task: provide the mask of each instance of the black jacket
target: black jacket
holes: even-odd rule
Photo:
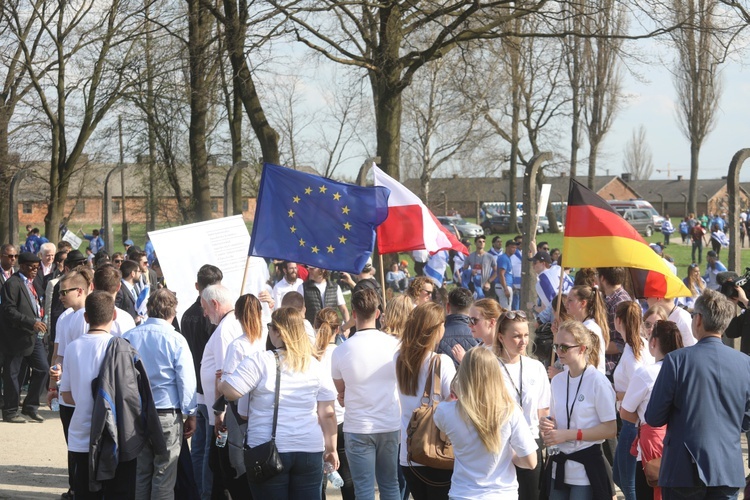
[[[440,354],[445,354],[453,360],[455,366],[458,367],[458,362],[454,357],[451,350],[454,345],[459,344],[467,351],[478,344],[480,340],[473,338],[469,323],[469,316],[462,314],[451,314],[446,317],[445,324],[445,333],[439,344],[437,351]]]
[[[168,453],[159,418],[155,406],[149,380],[137,351],[124,339],[114,337],[108,344],[98,377],[92,383],[94,403],[91,419],[91,437],[89,453],[89,488],[92,492],[101,490],[101,482],[114,478],[118,464],[136,459],[145,445],[150,441],[154,454],[162,455]]]
[[[40,320],[39,316],[36,314],[32,299],[20,273],[14,273],[5,283],[0,294],[3,327],[0,331],[0,349],[9,354],[27,356],[33,351],[37,334],[34,330],[34,323]],[[44,291],[36,286],[38,280],[34,280],[34,285],[40,299],[44,296]]]
[[[750,313],[746,309],[743,313],[733,318],[724,333],[729,338],[735,339],[736,338],[741,338],[740,350],[744,353],[750,355]]]
[[[122,283],[120,288],[117,293],[115,299],[115,305],[119,308],[125,311],[132,316],[135,321],[138,316],[135,306],[135,301],[132,296],[130,292],[126,287],[124,283]]]

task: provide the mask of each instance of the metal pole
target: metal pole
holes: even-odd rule
[[[738,151],[733,157],[730,163],[727,181],[727,190],[729,198],[729,238],[730,242],[729,251],[728,269],[739,274],[743,273],[741,261],[741,249],[740,232],[737,223],[739,220],[740,206],[740,198],[739,193],[740,187],[739,176],[742,165],[745,160],[750,157],[750,149],[746,148]]]
[[[224,208],[223,213],[225,218],[226,217],[234,214],[232,191],[232,185],[236,176],[240,171],[248,166],[248,161],[239,161],[232,166],[227,173],[224,184]]]
[[[111,196],[109,183],[112,176],[124,169],[124,165],[120,164],[108,172],[108,173],[105,179],[103,197],[103,219],[105,246],[108,252],[112,253],[114,246],[114,239],[112,217]]]
[[[11,181],[9,193],[9,225],[8,229],[9,233],[9,243],[18,246],[19,242],[19,231],[18,208],[18,188],[21,181],[30,173],[30,169],[24,168],[15,173]]]
[[[523,229],[523,240],[525,248],[521,248],[522,258],[522,284],[520,309],[526,310],[528,302],[534,302],[535,286],[536,282],[527,250],[536,236],[536,215],[538,211],[538,198],[536,178],[542,163],[552,161],[553,155],[549,152],[542,152],[531,159],[524,172],[523,185],[523,202],[524,206]]]
[[[120,170],[121,194],[121,199],[120,206],[122,217],[122,226],[121,230],[123,242],[129,239],[129,226],[127,221],[126,212],[125,181],[124,168]],[[119,143],[119,164],[124,166],[124,150],[123,145],[122,122],[122,117],[118,115]],[[110,253],[112,253],[114,247],[107,247]]]

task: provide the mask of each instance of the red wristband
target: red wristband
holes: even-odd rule
[[[583,439],[582,429],[578,429],[577,432],[576,440],[578,441],[582,441]]]

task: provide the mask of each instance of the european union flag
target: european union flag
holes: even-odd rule
[[[372,253],[375,239],[375,228],[386,219],[388,212],[387,201],[391,191],[382,187],[363,187],[334,181],[318,176],[271,164],[265,162],[260,184],[250,246],[248,255],[288,260],[330,270],[359,273]]]

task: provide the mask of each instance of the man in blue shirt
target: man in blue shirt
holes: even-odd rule
[[[497,269],[498,275],[496,287],[496,295],[501,306],[506,309],[511,309],[513,294],[513,267],[511,261],[511,257],[515,254],[517,246],[515,240],[507,240],[505,246],[505,251],[497,257]]]
[[[177,475],[177,469],[183,438],[188,439],[195,430],[196,392],[196,376],[188,342],[172,326],[176,311],[177,300],[173,292],[166,289],[159,289],[148,300],[148,320],[123,335],[140,354],[147,371],[157,411],[167,447],[167,455],[155,455],[151,445],[146,446],[138,457],[137,469],[136,498],[172,498]],[[183,425],[183,416],[187,417]]]
[[[728,271],[725,265],[719,261],[718,255],[712,250],[706,253],[707,259],[707,263],[706,272],[704,276],[704,279],[708,288],[714,290],[719,290],[720,286],[717,280],[717,277],[719,273]]]

